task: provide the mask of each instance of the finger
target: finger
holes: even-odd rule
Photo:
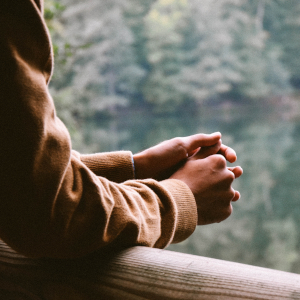
[[[198,153],[198,151],[202,148],[200,147],[196,148],[195,150],[191,151],[188,153],[188,157],[191,157],[197,153]]]
[[[205,147],[201,147],[201,149],[191,158],[194,159],[203,159],[211,155],[217,154],[220,149],[221,145],[221,141],[220,139],[217,143],[211,146]]]
[[[219,154],[223,155],[226,159],[227,160],[231,163],[235,162],[237,158],[236,152],[231,148],[223,144],[222,144],[219,151]]]
[[[240,193],[237,191],[235,191],[235,194],[232,200],[230,201],[234,202],[240,199]]]
[[[243,169],[239,166],[235,166],[237,167],[228,167],[228,170],[232,172],[233,172],[233,173],[235,176],[235,178],[239,178],[243,173]]]
[[[194,150],[200,147],[202,147],[211,146],[215,144],[219,141],[221,137],[221,133],[219,132],[214,132],[216,133],[208,134],[196,134],[191,136],[185,137],[182,139],[184,140],[186,149],[188,154],[192,153]]]

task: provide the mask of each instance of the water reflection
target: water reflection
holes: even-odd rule
[[[98,123],[92,134],[90,130],[91,140],[102,141],[95,151],[108,151],[122,149],[129,149],[135,152],[153,145],[163,140],[178,136],[183,136],[201,132],[209,133],[216,131],[221,131],[223,135],[223,142],[233,147],[238,155],[238,163],[244,168],[244,175],[236,181],[234,187],[240,191],[242,196],[240,200],[234,204],[234,213],[229,219],[219,224],[198,227],[193,235],[188,239],[180,244],[170,246],[169,249],[177,251],[267,267],[300,273],[300,187],[299,183],[300,175],[300,120],[298,112],[293,105],[298,105],[293,102],[289,103],[281,102],[275,104],[251,106],[239,105],[228,105],[212,107],[204,107],[198,112],[185,112],[176,116],[154,116],[142,110],[121,113],[117,119],[107,121],[103,123]]]

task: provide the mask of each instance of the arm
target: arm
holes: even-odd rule
[[[184,182],[176,180],[167,180],[160,183],[151,179],[143,181],[129,181],[119,184],[98,176],[87,167],[76,153],[71,151],[71,144],[68,132],[56,115],[53,101],[49,94],[47,85],[51,76],[52,66],[52,53],[50,40],[42,16],[40,0],[1,0],[0,5],[0,47],[1,51],[0,70],[1,77],[0,86],[0,144],[0,237],[14,249],[26,255],[38,257],[74,257],[84,255],[108,245],[119,247],[138,245],[157,247],[164,247],[173,241],[180,241],[188,237],[195,230],[197,214],[193,195]],[[132,170],[126,158],[122,166],[127,170]],[[96,163],[94,167],[100,170],[101,166]]]
[[[94,173],[98,176],[104,177],[109,180],[119,183],[135,178],[134,172],[132,152],[128,151],[117,151],[118,152],[95,153],[97,154],[80,155],[78,152],[77,154],[81,161]]]

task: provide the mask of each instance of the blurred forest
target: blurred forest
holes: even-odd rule
[[[135,152],[168,138],[202,132],[222,131],[223,141],[233,147],[237,153],[245,174],[235,183],[243,198],[234,205],[234,215],[220,224],[201,227],[186,241],[169,249],[300,273],[300,163],[300,0],[120,0],[45,0],[45,16],[54,42],[55,70],[50,87],[59,116],[67,126],[72,136],[73,148],[82,152],[107,151],[125,149]]]
[[[257,0],[253,1],[239,0],[105,0],[63,0],[59,1],[45,0],[45,13],[55,46],[55,72],[51,85],[51,89],[59,115],[67,125],[76,145],[82,145],[81,123],[86,118],[97,115],[112,115],[119,107],[143,106],[154,112],[174,113],[209,102],[214,103],[227,100],[241,102],[257,100],[261,101],[267,97],[287,95],[300,87],[300,58],[299,54],[300,4],[299,0]]]

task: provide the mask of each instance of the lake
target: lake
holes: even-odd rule
[[[115,118],[94,122],[93,126],[88,127],[87,143],[93,144],[93,151],[109,151],[122,149],[136,152],[151,146],[163,140],[178,136],[185,136],[200,132],[207,133],[218,131],[222,133],[224,143],[232,147],[236,150],[238,157],[237,163],[243,167],[245,174],[234,183],[234,188],[240,191],[241,199],[233,204],[234,210],[230,218],[218,224],[199,226],[191,237],[182,243],[167,248],[171,250],[276,269],[293,272],[300,273],[300,115],[299,100],[284,97],[279,99],[258,102],[254,104],[235,104],[230,102],[219,105],[204,105],[198,109],[189,112],[183,110],[181,114],[175,115],[152,114],[142,109],[130,111],[126,109]]]

